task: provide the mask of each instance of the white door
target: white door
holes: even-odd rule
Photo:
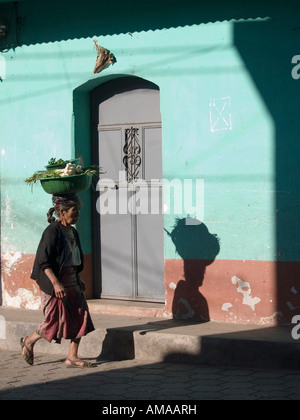
[[[119,299],[164,302],[164,268],[163,245],[162,186],[162,145],[159,89],[154,85],[139,78],[123,78],[104,84],[93,93],[93,106],[97,108],[97,133],[99,164],[105,172],[98,185],[99,196],[97,202],[99,217],[99,257],[102,261],[99,265],[101,286],[101,297]]]

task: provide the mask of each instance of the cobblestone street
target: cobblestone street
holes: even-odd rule
[[[107,400],[148,401],[213,400],[300,400],[300,371],[264,370],[194,365],[186,364],[152,363],[136,360],[118,361],[99,363],[94,359],[95,367],[88,369],[69,369],[64,366],[64,359],[53,355],[36,355],[33,368],[25,363],[18,351],[0,351],[1,360],[0,365],[1,372],[0,383],[0,400]]]

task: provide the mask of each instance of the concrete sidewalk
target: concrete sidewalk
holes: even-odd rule
[[[205,323],[192,323],[176,321],[155,316],[143,316],[136,311],[131,316],[103,314],[95,302],[88,301],[96,330],[83,338],[80,347],[80,353],[81,357],[101,358],[107,360],[142,360],[151,363],[171,362],[231,366],[240,366],[252,368],[289,369],[300,370],[300,342],[293,339],[291,335],[292,327],[263,327],[250,325],[228,324],[211,322]],[[29,310],[0,307],[0,350],[18,351],[20,338],[32,333],[42,318],[42,312]],[[36,346],[35,351],[40,354],[59,355],[63,357],[67,354],[69,342],[64,340],[61,345],[47,343],[45,340],[40,340]],[[145,315],[154,313],[145,311]],[[155,315],[161,315],[158,311]]]

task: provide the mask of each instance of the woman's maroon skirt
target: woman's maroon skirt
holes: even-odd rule
[[[67,295],[63,300],[46,294],[41,291],[41,296],[43,309],[44,319],[37,328],[36,332],[42,337],[50,342],[53,340],[60,344],[62,338],[75,340],[84,336],[95,329],[90,315],[87,303],[82,290],[79,284],[77,285],[65,288],[65,291]]]

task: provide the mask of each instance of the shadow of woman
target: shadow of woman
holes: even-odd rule
[[[183,260],[184,264],[184,278],[178,282],[175,292],[172,307],[172,311],[174,319],[192,319],[196,321],[206,322],[210,320],[210,316],[207,301],[199,289],[203,284],[206,268],[209,265],[213,263],[220,250],[220,241],[216,234],[211,234],[206,226],[197,219],[187,218],[177,220],[171,233],[167,232],[171,238],[176,248],[177,252]]]

